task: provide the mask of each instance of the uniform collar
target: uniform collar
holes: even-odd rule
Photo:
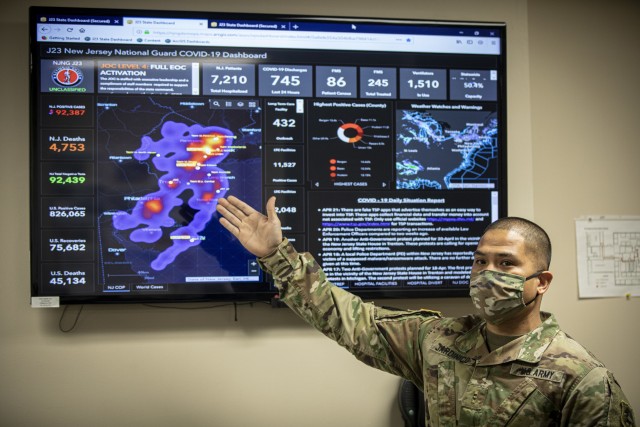
[[[554,316],[551,313],[541,312],[541,316],[543,323],[537,328],[530,332],[491,352],[488,351],[484,336],[482,331],[486,326],[486,321],[481,321],[476,324],[470,330],[458,337],[455,341],[456,348],[467,356],[477,360],[478,366],[489,365],[495,365],[509,362],[517,360],[529,363],[536,363],[540,361],[542,355],[559,331],[559,326]]]

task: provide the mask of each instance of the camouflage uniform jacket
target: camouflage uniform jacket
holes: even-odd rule
[[[261,267],[273,276],[282,300],[300,316],[320,331],[343,346],[364,363],[382,370],[408,379],[425,391],[426,425],[435,426],[598,426],[634,425],[632,412],[628,402],[610,372],[585,349],[561,331],[553,316],[545,312],[540,327],[492,352],[488,351],[482,331],[485,323],[480,317],[444,318],[437,312],[425,310],[413,311],[381,308],[368,303],[328,282],[318,263],[308,253],[298,254],[286,238],[275,252],[259,260]]]

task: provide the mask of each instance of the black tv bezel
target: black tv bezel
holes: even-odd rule
[[[272,290],[226,293],[214,293],[146,295],[141,294],[57,295],[41,294],[36,278],[40,278],[41,257],[33,250],[40,247],[38,234],[40,215],[40,206],[38,160],[36,156],[38,120],[37,109],[39,76],[34,73],[33,54],[38,48],[36,33],[38,15],[120,16],[162,17],[184,19],[194,18],[205,19],[289,21],[394,25],[422,25],[444,29],[461,28],[469,29],[473,28],[494,29],[500,32],[499,78],[498,87],[497,116],[502,124],[499,128],[499,154],[498,171],[499,177],[496,190],[499,195],[499,216],[507,215],[507,95],[506,26],[505,22],[470,21],[365,17],[361,16],[303,15],[298,14],[197,11],[182,11],[150,9],[92,8],[30,6],[29,11],[29,119],[30,217],[30,255],[31,297],[58,297],[60,304],[165,303],[224,302],[269,302],[277,306],[277,291]],[[457,297],[468,297],[468,287],[453,287],[448,289],[408,288],[372,290],[349,290],[364,299],[403,299]],[[264,285],[271,288],[270,279],[265,277]]]

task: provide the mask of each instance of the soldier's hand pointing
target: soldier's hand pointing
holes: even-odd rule
[[[267,217],[250,206],[234,196],[226,198],[219,198],[216,209],[222,216],[219,221],[228,230],[233,234],[248,251],[258,257],[262,257],[271,253],[282,242],[282,236],[281,223],[277,216],[275,206],[275,197],[271,197],[266,204]]]

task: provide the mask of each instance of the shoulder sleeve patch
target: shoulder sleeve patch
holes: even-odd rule
[[[621,409],[621,422],[622,426],[627,427],[634,427],[635,425],[634,415],[629,403],[625,401],[620,401]]]

